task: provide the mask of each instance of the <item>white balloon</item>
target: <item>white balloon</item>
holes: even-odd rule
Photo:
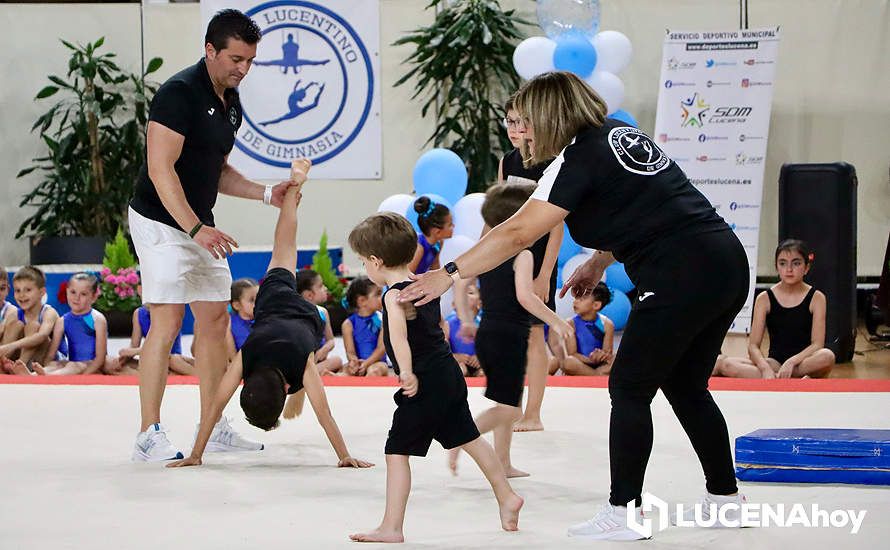
[[[597,53],[597,65],[596,69],[619,75],[629,64],[633,53],[633,48],[631,43],[627,36],[620,32],[616,31],[602,31],[595,36],[592,41]]]
[[[609,72],[599,70],[595,70],[591,76],[585,80],[600,96],[607,104],[609,114],[613,113],[621,108],[624,99],[625,91],[624,85],[620,78]]]
[[[481,213],[481,208],[485,198],[485,193],[472,193],[461,198],[454,206],[452,213],[453,219],[455,226],[454,231],[454,235],[461,235],[469,237],[475,241],[479,239],[484,223]]]
[[[560,289],[557,290],[556,307],[556,312],[559,317],[563,319],[568,319],[574,315],[573,305],[574,299],[571,292],[567,292],[566,295],[561,298],[559,296]]]
[[[536,36],[525,39],[519,43],[514,51],[513,58],[514,67],[519,75],[524,79],[529,80],[540,74],[555,70],[553,63],[553,56],[556,46],[556,42],[546,37]]]
[[[567,281],[577,268],[584,264],[587,260],[591,258],[590,254],[581,253],[572,257],[563,265],[561,274],[563,282]]]
[[[440,253],[440,266],[443,266],[449,262],[453,261],[472,247],[477,241],[463,235],[456,235],[444,241],[442,249]]]
[[[404,215],[410,205],[412,205],[416,199],[416,197],[408,194],[395,194],[383,200],[378,207],[377,212],[393,212]]]

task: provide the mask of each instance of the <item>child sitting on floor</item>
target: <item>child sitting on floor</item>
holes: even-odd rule
[[[233,282],[231,286],[230,313],[230,329],[227,335],[227,344],[230,360],[240,350],[251,331],[254,321],[254,309],[258,286],[256,281],[250,278],[241,278]]]
[[[339,373],[344,365],[341,357],[330,354],[336,345],[328,310],[321,305],[327,301],[328,292],[320,275],[312,269],[304,269],[297,272],[297,290],[306,300],[315,305],[324,324],[324,334],[315,355],[316,366],[320,375],[329,375]]]
[[[51,344],[48,355],[53,358],[61,349],[66,358],[51,361],[42,368],[37,362],[32,365],[37,374],[60,375],[83,374],[115,374],[116,371],[106,371],[107,355],[107,322],[103,314],[92,308],[98,296],[98,279],[95,275],[83,272],[73,274],[67,283],[67,302],[71,310],[56,321]]]
[[[566,346],[567,357],[561,358],[560,367],[564,374],[588,376],[605,375],[610,372],[613,353],[614,323],[600,312],[611,300],[611,292],[605,284],[600,281],[590,294],[575,296],[573,306],[576,315],[567,321],[572,323],[575,330],[575,340],[569,340]],[[556,353],[557,358],[561,353]]]
[[[474,340],[460,336],[460,326],[461,322],[456,310],[445,319],[448,325],[448,340],[455,359],[463,372],[464,376],[475,377],[484,375],[476,353]],[[475,283],[468,283],[466,289],[466,302],[477,328],[481,321],[481,302],[478,288]]]
[[[6,300],[10,289],[7,270],[0,265],[0,345],[10,343],[20,338],[24,324],[18,320],[18,308]]]
[[[780,378],[827,377],[835,363],[835,354],[825,344],[826,299],[824,294],[803,281],[811,266],[813,255],[804,241],[789,239],[779,243],[775,253],[775,261],[780,280],[776,285],[758,295],[755,300],[748,346],[749,359],[719,356],[713,374],[741,378]],[[770,344],[768,356],[764,358],[761,348],[765,329],[769,334]]]
[[[387,376],[389,368],[385,361],[386,353],[383,341],[381,307],[382,309],[381,289],[366,276],[353,279],[346,291],[346,300],[350,310],[355,311],[341,324],[343,341],[347,356],[346,374],[352,376]]]
[[[12,374],[29,375],[42,370],[39,363],[46,363],[57,358],[49,355],[54,328],[59,316],[55,309],[43,303],[46,293],[46,281],[44,273],[36,267],[26,266],[16,272],[13,278],[14,297],[19,307],[17,317],[22,326],[20,338],[0,346],[0,357],[7,360],[0,362],[5,373]]]
[[[139,363],[138,357],[141,352],[142,341],[147,337],[151,324],[150,304],[144,304],[134,311],[132,320],[133,328],[131,335],[130,347],[122,348],[119,352],[119,356],[111,361],[116,361],[119,365],[118,369],[121,374],[137,374]],[[168,369],[171,374],[188,375],[195,375],[194,359],[182,355],[181,331],[176,337],[171,348]],[[136,288],[141,297],[141,285]]]

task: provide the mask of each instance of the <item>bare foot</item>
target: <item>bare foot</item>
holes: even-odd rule
[[[32,362],[31,367],[36,374],[42,376],[43,376],[47,374],[45,369],[44,368],[40,363],[36,362]]]
[[[457,467],[458,458],[460,454],[460,447],[455,447],[455,448],[448,450],[448,467],[451,472],[453,476],[458,476]]]
[[[515,493],[513,493],[507,500],[507,501],[500,505],[500,516],[503,529],[507,531],[518,531],[518,527],[519,513],[524,503],[524,499]]]
[[[12,367],[13,373],[17,375],[27,376],[31,376],[33,375],[30,369],[29,370],[25,363],[20,360],[16,360]]]
[[[4,358],[0,358],[0,371],[5,374],[9,374],[11,375],[15,374],[13,368],[14,362],[8,358],[2,357]]]
[[[373,531],[366,533],[353,534],[348,537],[355,542],[372,542],[395,543],[404,543],[404,538],[403,533],[399,531],[395,531],[385,530],[381,528],[378,528]]]
[[[507,478],[529,477],[530,475],[529,473],[519,470],[516,468],[511,466],[511,467],[505,469],[505,474]]]
[[[522,418],[514,425],[513,430],[515,432],[541,431],[545,430],[540,419],[528,419]]]

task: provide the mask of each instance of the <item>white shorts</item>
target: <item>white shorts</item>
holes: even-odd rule
[[[226,302],[230,301],[232,277],[226,258],[215,259],[184,232],[157,221],[149,219],[129,208],[129,228],[140,264],[143,304],[185,304],[202,301],[215,302]]]

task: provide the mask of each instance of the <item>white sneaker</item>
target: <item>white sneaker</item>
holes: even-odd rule
[[[581,523],[571,526],[568,530],[567,536],[592,540],[606,540],[627,541],[642,540],[648,538],[627,527],[627,507],[621,506],[614,506],[608,503],[603,505],[600,511],[593,518]],[[642,508],[636,507],[635,513],[638,517],[638,521],[642,524],[643,515]]]
[[[264,449],[264,444],[253,442],[245,439],[238,434],[230,425],[227,418],[223,416],[216,424],[206,447],[206,452],[228,452],[251,451],[259,451]],[[197,427],[195,435],[197,437]]]
[[[748,502],[746,497],[740,493],[732,496],[715,495],[707,493],[695,505],[683,505],[680,518],[675,511],[671,513],[671,524],[677,526],[681,519],[684,526],[691,526],[713,528],[736,528],[741,527],[741,506]],[[736,505],[724,511],[723,515],[728,525],[720,521],[719,514],[722,507],[729,504]],[[696,518],[696,507],[701,507],[700,518]]]
[[[167,437],[165,428],[161,424],[157,423],[150,426],[148,430],[141,432],[137,435],[134,451],[131,460],[135,462],[152,462],[179,459],[183,459],[183,454],[176,449],[170,442]]]

